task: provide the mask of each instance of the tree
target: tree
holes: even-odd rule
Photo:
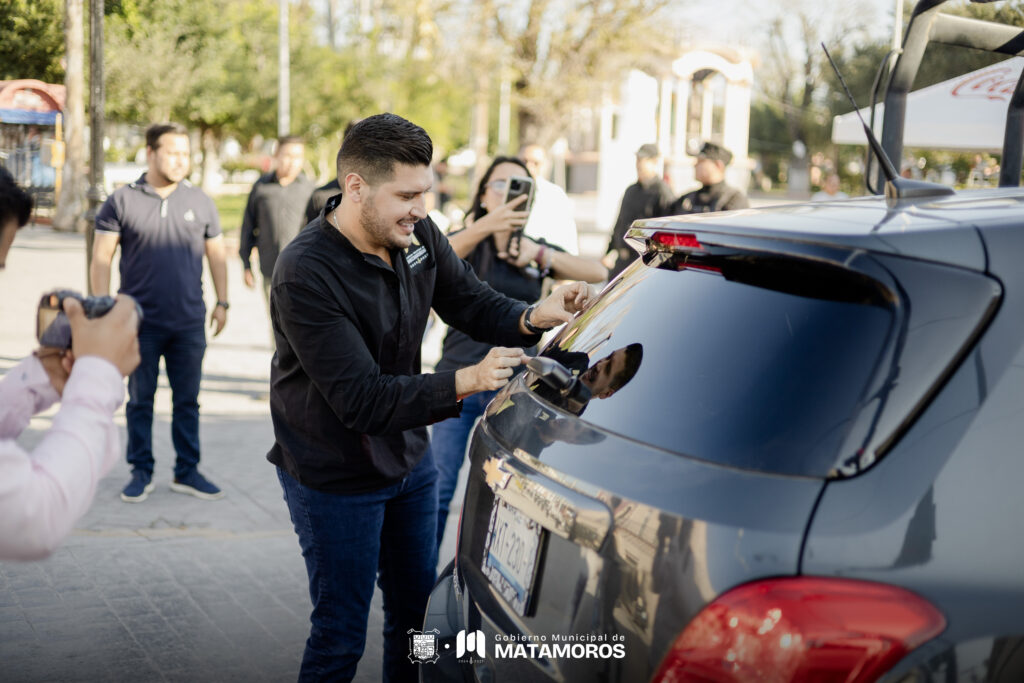
[[[759,116],[770,111],[785,127],[775,130],[770,140],[777,146],[785,145],[788,149],[788,180],[790,191],[799,194],[807,193],[809,186],[808,163],[814,152],[828,146],[832,115],[829,103],[831,71],[820,45],[826,43],[833,54],[840,57],[856,51],[861,44],[869,41],[869,12],[864,2],[822,4],[808,0],[797,0],[787,4],[785,11],[774,15],[766,25],[764,65],[759,74],[760,98],[761,107],[751,113]],[[764,127],[772,120],[763,118],[752,122],[752,128],[759,127],[759,135],[765,135]],[[760,151],[766,152],[762,143]]]
[[[496,73],[492,63],[505,63],[512,72],[512,83],[520,138],[550,143],[566,125],[572,110],[582,102],[593,102],[601,86],[613,83],[631,66],[649,62],[673,45],[663,28],[665,20],[663,11],[674,3],[669,0],[558,0],[489,0],[485,5],[492,8],[484,18],[482,38],[485,50],[475,49],[474,54],[490,54],[490,58],[476,62],[487,73]]]
[[[0,80],[30,78],[52,83],[63,82],[64,70],[60,60],[64,53],[64,35],[63,31],[64,9],[62,0],[0,0]]]
[[[65,78],[66,92],[66,118],[65,122],[66,140],[66,158],[60,196],[53,223],[57,229],[81,232],[85,230],[84,212],[87,206],[86,197],[87,184],[84,136],[85,124],[84,94],[85,86],[84,63],[84,33],[83,0],[66,0],[65,32],[67,65]]]

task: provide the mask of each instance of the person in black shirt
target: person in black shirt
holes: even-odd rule
[[[307,224],[317,219],[331,197],[340,194],[341,190],[338,178],[334,179],[314,190],[309,198],[306,208],[305,213]]]
[[[341,189],[338,178],[334,179],[314,190],[309,198],[306,208],[306,224],[316,220],[330,198],[340,193]],[[352,128],[360,119],[353,119],[346,126],[342,135],[342,141]]]
[[[747,208],[749,203],[743,191],[727,184],[725,180],[725,169],[734,155],[727,149],[711,142],[705,142],[698,154],[695,169],[695,177],[703,185],[699,189],[682,195],[671,205],[669,215],[724,211]]]
[[[481,178],[464,228],[448,235],[456,254],[469,262],[478,277],[503,294],[527,303],[540,299],[545,275],[560,279],[577,279],[597,283],[607,278],[607,271],[598,261],[573,255],[541,239],[535,240],[523,235],[518,242],[518,250],[509,247],[511,232],[527,222],[529,213],[520,210],[524,197],[504,203],[506,185],[511,176],[532,177],[525,162],[520,158],[500,156],[495,158]],[[432,449],[438,469],[438,517],[437,542],[440,547],[448,514],[448,507],[456,486],[470,431],[474,423],[494,395],[495,391],[484,391],[467,398],[460,416],[447,419],[433,426]],[[435,368],[439,373],[470,366],[482,361],[492,346],[474,339],[458,329],[449,329],[444,339],[441,358]]]
[[[421,127],[392,114],[380,114],[359,122],[345,138],[337,159],[342,194],[331,198],[320,216],[281,252],[272,280],[271,313],[277,349],[271,364],[271,411],[276,441],[267,457],[277,472],[307,566],[313,611],[299,680],[351,680],[363,650],[368,612],[376,578],[384,596],[384,680],[417,680],[418,670],[409,660],[408,629],[420,629],[436,566],[437,473],[429,446],[426,425],[460,414],[460,398],[502,386],[526,358],[521,348],[494,347],[478,364],[452,371],[420,375],[420,343],[431,307],[445,322],[483,340],[512,347],[531,346],[539,341],[539,333],[571,319],[590,299],[586,283],[567,284],[533,307],[499,294],[478,279],[425,214],[425,195],[431,190],[431,140]]]
[[[255,286],[250,260],[253,247],[257,248],[264,293],[268,301],[272,273],[279,253],[297,234],[308,221],[304,221],[304,208],[312,192],[312,183],[302,172],[305,149],[302,139],[297,136],[284,136],[277,141],[274,170],[260,178],[252,187],[243,216],[239,250],[244,270],[244,282],[249,289]]]
[[[614,278],[636,258],[637,254],[624,240],[625,234],[635,220],[668,215],[668,210],[674,195],[662,178],[660,152],[655,144],[643,144],[636,153],[636,166],[638,181],[626,189],[603,263],[609,268],[609,278]]]

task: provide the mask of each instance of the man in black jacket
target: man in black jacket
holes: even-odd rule
[[[724,211],[747,208],[749,203],[743,191],[727,184],[725,180],[725,169],[732,159],[733,155],[728,149],[711,142],[705,142],[698,154],[695,169],[695,178],[702,183],[702,187],[679,197],[670,208],[669,215]]]
[[[304,219],[304,208],[313,190],[312,182],[302,172],[305,156],[305,147],[301,137],[288,135],[278,139],[274,160],[274,169],[257,180],[249,194],[241,228],[239,253],[243,264],[243,278],[247,287],[254,288],[255,282],[251,266],[251,255],[254,247],[258,250],[264,292],[269,302],[269,291],[272,273],[280,252],[295,236],[306,223]]]
[[[267,458],[275,465],[307,566],[313,613],[299,680],[351,680],[363,650],[367,617],[376,578],[384,596],[384,679],[416,681],[418,670],[409,660],[409,629],[420,629],[436,566],[437,477],[425,426],[459,414],[461,397],[502,386],[526,358],[520,347],[536,344],[539,332],[569,320],[589,299],[585,283],[567,285],[532,307],[499,294],[477,279],[469,265],[457,257],[445,237],[426,216],[424,200],[432,185],[431,141],[423,129],[393,114],[380,114],[361,121],[345,138],[337,160],[342,194],[331,198],[321,214],[281,253],[273,278],[270,307],[277,348],[271,367],[271,409],[276,441]],[[445,322],[481,340],[517,348],[495,347],[479,364],[455,371],[421,375],[420,343],[431,307]]]
[[[636,153],[636,166],[638,181],[626,189],[603,263],[609,270],[609,280],[617,275],[636,258],[637,254],[624,240],[625,233],[635,220],[670,215],[668,210],[673,200],[674,194],[662,178],[661,157],[657,146],[653,144],[643,144]]]

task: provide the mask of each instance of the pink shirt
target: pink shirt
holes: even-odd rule
[[[27,426],[32,415],[48,407],[60,399],[39,360],[31,355],[5,374],[0,381],[0,560],[29,560],[45,558],[53,552],[91,504],[99,480],[109,471],[121,452],[117,429],[111,417],[124,398],[124,380],[114,365],[99,357],[84,357],[76,360],[63,392],[62,405],[45,436],[30,454],[16,443],[15,439]]]

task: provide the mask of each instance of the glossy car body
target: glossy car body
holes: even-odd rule
[[[628,235],[642,256],[544,347],[540,360],[498,395],[474,432],[455,562],[434,589],[423,629],[438,629],[440,659],[422,666],[422,679],[470,681],[829,680],[948,681],[1024,681],[1024,545],[1021,541],[1024,416],[1024,190],[1009,188],[909,200],[873,198],[639,222]],[[578,637],[623,646],[621,658],[614,651],[510,651],[508,645],[536,642]],[[456,657],[458,632],[482,632],[489,649]],[[829,679],[812,659],[831,652]],[[895,623],[913,624],[901,635],[880,632]],[[509,538],[524,552],[502,551],[499,541]],[[767,603],[743,602],[760,590]],[[860,648],[850,667],[841,658]]]

